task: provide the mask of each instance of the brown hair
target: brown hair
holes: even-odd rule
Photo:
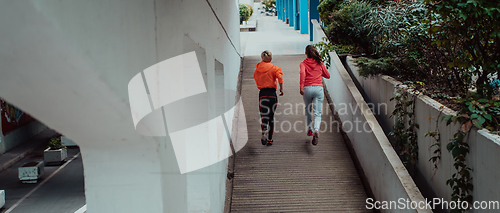
[[[270,51],[266,50],[262,52],[261,55],[262,61],[266,62],[270,62],[272,59],[272,53]]]
[[[322,62],[321,57],[319,53],[313,45],[307,45],[306,48],[306,52],[307,58],[311,58],[315,60],[318,64],[321,64]]]

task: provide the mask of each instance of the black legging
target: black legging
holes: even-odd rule
[[[260,90],[259,95],[259,109],[261,117],[261,123],[262,121],[261,127],[263,135],[267,129],[266,127],[269,126],[269,132],[268,139],[271,140],[273,135],[274,129],[274,115],[276,108],[277,102],[278,102],[276,93],[276,89],[272,88],[264,88]]]

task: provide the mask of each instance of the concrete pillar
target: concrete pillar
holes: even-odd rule
[[[293,8],[294,28],[295,30],[299,30],[300,29],[299,27],[300,25],[299,21],[298,4],[297,5],[298,0],[292,0],[293,2]]]
[[[303,34],[308,34],[309,24],[309,12],[308,5],[309,7],[308,0],[300,0],[299,4],[300,10],[300,33]]]
[[[281,0],[282,10],[282,15],[283,13],[282,18],[282,19],[285,23],[286,21],[287,16],[286,11],[286,0]]]
[[[288,6],[287,1],[289,0],[283,0],[283,8],[285,12],[283,13],[285,16],[285,18],[283,19],[285,22],[286,23],[287,18],[288,20]]]
[[[311,21],[310,20],[315,19],[319,22],[319,12],[317,8],[319,4],[319,0],[309,0],[309,6],[310,10],[309,15],[310,13],[309,23],[310,27],[309,26],[310,32],[309,30],[310,37],[310,41],[313,41],[313,25]]]
[[[294,0],[287,0],[287,4],[289,9],[289,26],[292,27],[294,26],[295,14],[293,5],[293,1],[296,1]]]
[[[279,2],[279,6],[277,5],[277,11],[278,9],[280,16],[279,14],[279,19],[283,21],[284,21],[284,17],[285,17],[284,13],[283,2],[285,0],[277,0],[277,4]]]
[[[281,3],[279,2],[282,0],[277,0],[276,3],[276,8],[278,19],[281,20],[281,14],[280,7]]]
[[[141,134],[135,129],[131,109],[129,84],[133,78],[149,67],[170,58],[195,50],[200,67],[206,71],[207,91],[215,91],[218,72],[223,66],[225,88],[235,90],[237,84],[240,56],[239,41],[238,3],[233,0],[210,0],[212,7],[223,14],[214,14],[207,1],[191,0],[176,1],[162,0],[130,0],[82,1],[78,0],[58,1],[34,1],[0,1],[0,56],[0,97],[11,103],[72,140],[80,146],[84,169],[87,213],[110,212],[223,212],[228,163],[226,159],[200,170],[181,174],[171,139],[165,136],[149,136]],[[149,107],[151,99],[146,97],[142,103]],[[234,103],[234,97],[227,102]],[[176,127],[172,125],[163,130]]]
[[[288,7],[287,0],[283,0],[284,16],[284,20],[285,24],[288,18]]]
[[[289,25],[290,24],[292,17],[292,8],[289,6],[291,6],[290,4],[291,0],[285,0],[286,2],[287,13],[287,17],[289,21]]]
[[[282,19],[283,22],[287,21],[286,20],[286,10],[285,5],[286,7],[285,0],[280,0],[281,2]]]

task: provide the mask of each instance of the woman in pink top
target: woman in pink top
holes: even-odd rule
[[[312,144],[317,146],[321,119],[322,107],[324,98],[324,94],[322,81],[322,77],[329,79],[330,75],[322,61],[320,55],[313,45],[308,45],[305,52],[307,57],[300,65],[300,93],[303,97],[305,105],[306,122],[308,129],[307,136],[313,136]],[[314,112],[314,131],[313,133],[312,115]]]

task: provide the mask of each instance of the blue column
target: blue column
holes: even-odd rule
[[[280,2],[279,1],[281,0],[277,0],[276,2],[276,6],[277,16],[279,20],[281,18],[281,14],[279,10]]]
[[[281,4],[280,3],[281,0],[277,0],[276,3],[276,8],[278,19],[281,19],[281,13],[280,9],[279,9]]]
[[[280,0],[280,5],[281,5],[280,7],[282,15],[281,17],[283,18],[280,20],[284,21],[286,20],[285,5],[285,0]]]
[[[309,4],[310,11],[309,16],[310,16],[309,22],[310,28],[310,41],[313,41],[313,25],[311,21],[310,20],[315,19],[319,22],[319,12],[317,8],[319,4],[319,0],[309,0],[310,6]]]
[[[295,17],[293,5],[293,1],[296,1],[294,0],[287,0],[288,6],[288,10],[289,10],[288,14],[289,18],[289,26],[292,27],[294,26],[294,22],[295,18],[293,17]]]
[[[284,8],[284,1],[286,0],[279,0],[280,2],[281,19],[283,21],[285,21],[286,17],[285,11]]]
[[[294,27],[295,30],[299,30],[300,29],[299,26],[300,26],[299,21],[298,4],[297,5],[298,0],[293,0],[293,13],[295,26]]]
[[[300,6],[300,33],[303,34],[308,34],[309,24],[308,5],[308,0],[300,0],[299,4]]]
[[[283,19],[285,22],[286,24],[286,20],[288,19],[288,7],[287,0],[283,0],[284,15],[284,19]]]

